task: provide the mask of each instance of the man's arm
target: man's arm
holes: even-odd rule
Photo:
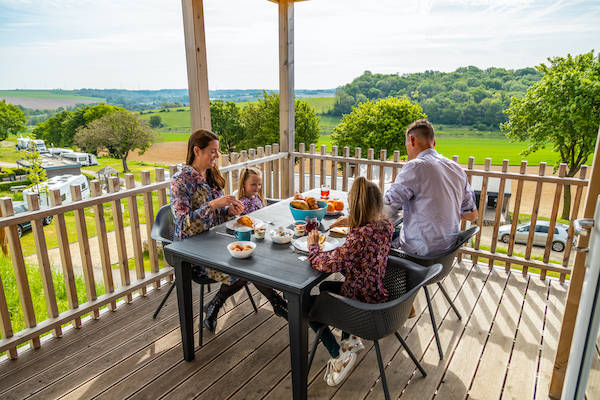
[[[477,220],[478,214],[477,208],[475,202],[475,195],[467,180],[465,174],[465,179],[466,181],[463,194],[463,200],[461,206],[461,220],[472,221]]]
[[[394,183],[390,187],[384,195],[384,204],[396,210],[396,211],[401,209],[403,204],[411,199],[414,195],[413,188],[416,178],[415,164],[408,162],[399,172]]]
[[[461,214],[461,219],[468,221],[472,221],[471,222],[476,220],[478,216],[478,212],[477,209],[473,209],[472,211],[465,212]]]

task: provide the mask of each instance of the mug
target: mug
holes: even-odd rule
[[[235,230],[234,233],[235,238],[239,241],[250,241],[251,239],[251,230]]]

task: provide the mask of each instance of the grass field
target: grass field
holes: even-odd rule
[[[0,90],[0,97],[14,97],[31,98],[50,99],[55,98],[72,99],[76,99],[96,101],[104,101],[105,99],[101,98],[82,96],[51,91],[39,90]]]

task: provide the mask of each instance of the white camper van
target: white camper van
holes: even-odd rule
[[[48,152],[53,156],[58,156],[59,158],[62,154],[67,153],[71,153],[75,152],[71,149],[64,148],[52,147],[53,148],[48,148]]]
[[[25,150],[29,151],[35,149],[41,153],[48,153],[44,140],[39,139],[35,139],[25,138],[19,137],[21,138],[17,138],[17,144],[16,146],[17,150]]]
[[[73,175],[67,174],[52,177],[50,179],[39,184],[40,204],[40,208],[49,207],[48,194],[50,190],[59,190],[60,192],[62,204],[72,202],[70,186],[77,185],[81,188],[82,199],[89,198],[90,196],[90,190],[88,182],[84,175]],[[27,194],[35,194],[38,193],[37,187],[33,186],[24,190],[23,191],[23,198],[26,199]]]
[[[70,161],[76,162],[83,166],[93,166],[98,165],[97,157],[92,154],[87,153],[73,152],[69,152],[61,154],[61,158]]]

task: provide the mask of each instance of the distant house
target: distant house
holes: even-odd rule
[[[46,171],[47,177],[51,178],[55,176],[68,174],[73,175],[81,175],[81,165],[78,163],[56,158],[41,157],[42,162],[42,166]],[[17,160],[17,166],[24,168],[30,168],[30,162],[26,159]]]

